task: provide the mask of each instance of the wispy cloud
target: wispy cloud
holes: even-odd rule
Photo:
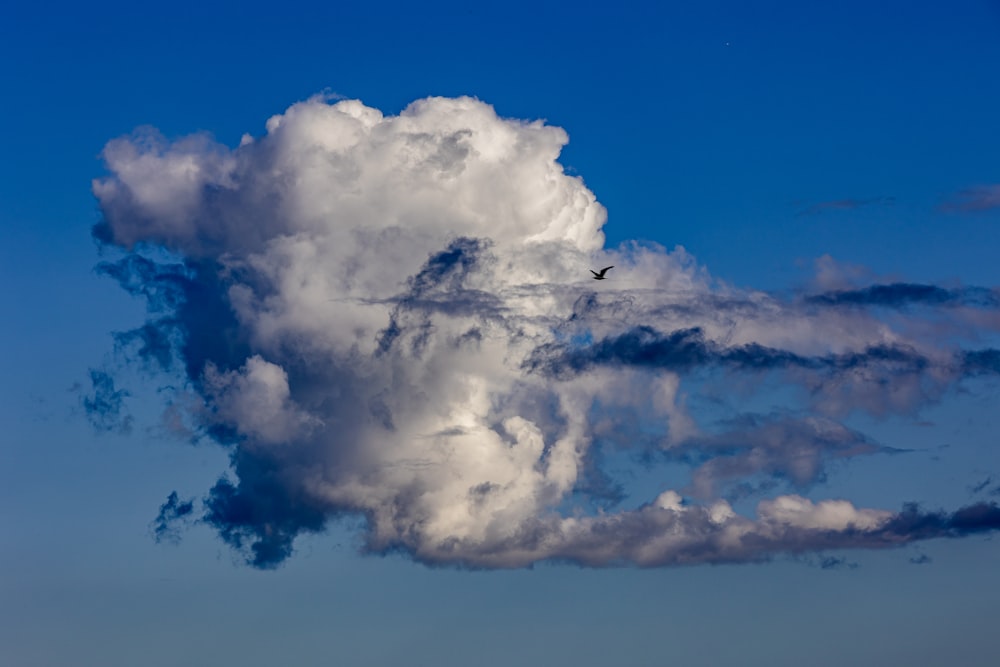
[[[181,501],[177,493],[173,491],[160,508],[158,515],[151,525],[153,536],[156,542],[177,542],[180,538],[180,527],[194,518],[194,500]]]
[[[689,437],[672,445],[670,451],[693,452],[695,460],[707,459],[693,470],[691,485],[686,491],[696,498],[709,499],[719,497],[721,487],[728,482],[751,479],[756,476],[789,482],[795,488],[803,490],[825,479],[828,465],[833,461],[893,450],[875,444],[863,435],[831,419],[812,416],[797,418],[787,415],[745,415],[724,432],[708,436]]]
[[[842,499],[810,500],[798,494],[824,481],[829,465],[891,450],[837,421],[847,412],[912,415],[973,376],[1000,372],[1000,351],[974,344],[1000,327],[993,317],[958,318],[943,336],[932,326],[946,309],[995,310],[992,290],[902,283],[858,286],[802,297],[735,288],[715,279],[685,251],[632,243],[604,248],[605,211],[579,178],[566,175],[557,160],[566,133],[543,123],[504,119],[478,100],[430,98],[389,117],[356,101],[308,100],[267,121],[267,134],[230,149],[200,135],[170,143],[150,129],[110,142],[103,153],[110,173],[93,184],[103,215],[94,236],[120,254],[97,268],[147,305],[148,319],[134,330],[113,335],[119,349],[145,366],[185,376],[174,396],[164,394],[169,420],[229,448],[232,467],[198,502],[169,497],[152,527],[157,539],[170,539],[186,523],[202,521],[257,568],[275,567],[293,554],[297,535],[320,531],[336,516],[362,516],[365,552],[405,552],[420,562],[471,567],[523,567],[546,559],[595,566],[743,562],[846,548],[888,548],[921,539],[975,534],[996,529],[996,505],[977,504],[952,513],[864,508]],[[686,498],[668,487],[630,509],[617,509],[626,490],[603,465],[606,451],[632,447],[651,462],[667,460],[691,466]],[[687,405],[689,388],[720,380],[795,394],[783,413],[754,414],[734,394],[726,420]],[[114,414],[124,396],[103,376],[95,380],[94,411]],[[753,514],[740,514],[726,498],[761,496]],[[595,285],[586,269],[614,264],[613,277]]]
[[[963,213],[969,213],[985,211],[1000,208],[1000,184],[990,184],[964,189],[955,194],[942,204],[941,209],[948,212]]]
[[[852,562],[843,557],[837,557],[830,556],[822,558],[819,564],[820,568],[825,570],[844,569],[855,569],[859,566],[856,562]]]
[[[99,432],[115,432],[128,435],[131,431],[133,420],[125,405],[125,399],[130,395],[127,390],[117,388],[113,376],[105,370],[91,369],[89,375],[91,386],[90,391],[81,394],[80,401],[87,419],[95,430]],[[78,385],[72,388],[76,391],[83,391],[82,387]]]
[[[1000,308],[1000,294],[994,289],[971,287],[951,289],[934,285],[905,283],[892,283],[872,285],[857,289],[831,291],[806,297],[806,301],[810,303],[829,305],[856,306],[877,306],[891,308],[899,308],[911,305],[958,306],[966,306],[984,308]]]
[[[975,495],[985,490],[992,482],[992,477],[986,477],[985,479],[978,483],[969,487],[970,494]]]
[[[881,196],[883,197],[865,198],[863,199],[851,198],[818,202],[799,210],[797,216],[807,216],[818,215],[826,212],[839,211],[849,211],[867,207],[883,207],[895,205],[895,197]]]

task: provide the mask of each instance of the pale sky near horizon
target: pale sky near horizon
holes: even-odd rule
[[[622,3],[597,9],[555,3],[382,5],[181,3],[154,9],[123,3],[6,8],[1,12],[0,203],[4,368],[0,455],[0,663],[15,665],[597,665],[993,665],[998,553],[1000,346],[1000,86],[1000,4],[845,3],[823,8],[795,3]],[[589,269],[614,264],[603,283],[589,280]]]

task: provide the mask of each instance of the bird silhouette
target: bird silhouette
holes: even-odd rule
[[[604,268],[600,272],[596,272],[592,270],[591,271],[595,280],[605,280],[605,273],[610,269],[615,267],[609,266]]]

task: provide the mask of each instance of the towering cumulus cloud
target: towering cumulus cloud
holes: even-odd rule
[[[713,279],[684,252],[631,244],[606,250],[601,229],[607,213],[579,178],[568,176],[557,161],[567,134],[543,123],[504,119],[478,100],[430,98],[389,117],[356,101],[307,100],[266,121],[266,134],[229,149],[201,135],[170,142],[149,129],[110,142],[103,153],[110,174],[93,184],[103,215],[93,234],[121,254],[98,268],[148,304],[149,320],[115,340],[143,363],[185,376],[167,411],[171,419],[230,450],[232,467],[195,507],[172,495],[156,520],[156,535],[171,535],[171,521],[194,519],[209,524],[256,567],[273,567],[291,555],[298,534],[320,531],[337,516],[362,516],[366,551],[403,551],[421,562],[476,567],[520,567],[551,558],[590,565],[737,562],[821,549],[892,546],[915,539],[993,530],[1000,520],[997,506],[983,503],[948,514],[858,508],[843,499],[812,501],[802,495],[834,461],[884,449],[837,420],[855,408],[882,414],[913,411],[969,376],[997,373],[1000,357],[993,349],[965,349],[961,343],[1000,326],[995,293],[914,285],[842,286],[805,297],[783,297],[733,288]],[[600,462],[621,447],[693,466],[690,484],[617,510],[603,505],[617,487]],[[765,415],[742,412],[701,420],[684,396],[721,376],[792,394],[795,404]],[[755,511],[740,513],[729,503],[741,493],[762,496]],[[591,282],[589,268],[615,265],[606,282]]]

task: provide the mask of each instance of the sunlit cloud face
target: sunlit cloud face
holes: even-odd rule
[[[684,251],[634,244],[604,248],[605,211],[580,178],[567,175],[557,160],[568,137],[559,127],[502,118],[478,100],[429,98],[390,117],[357,101],[299,103],[266,122],[266,134],[229,149],[202,135],[169,142],[150,129],[108,143],[104,155],[109,174],[93,184],[104,216],[94,235],[123,256],[98,268],[149,305],[149,321],[115,339],[138,360],[184,376],[185,385],[170,402],[167,418],[229,449],[233,468],[202,498],[199,517],[257,567],[274,567],[293,553],[295,538],[345,514],[364,517],[364,548],[370,552],[404,551],[422,562],[476,567],[521,567],[553,558],[595,566],[757,561],[779,553],[898,545],[914,539],[994,530],[997,506],[983,502],[954,515],[858,508],[846,499],[808,500],[800,492],[823,480],[828,463],[885,450],[836,420],[851,412],[909,413],[937,399],[969,375],[997,372],[997,351],[966,349],[962,344],[999,327],[992,291],[913,285],[850,285],[800,298],[734,288],[716,280]],[[642,447],[657,456],[692,463],[688,488],[664,490],[635,509],[595,511],[600,447]],[[721,428],[688,408],[685,387],[712,377],[729,377],[767,389],[791,389],[798,403],[781,414],[736,414]],[[724,497],[752,480],[758,491],[785,486],[785,494],[761,499],[753,516],[738,514]],[[155,535],[173,536],[171,524],[195,516],[195,507],[171,495],[155,523]],[[945,334],[936,324],[942,311],[969,313],[952,319]],[[605,281],[591,281],[589,269],[612,265]]]

